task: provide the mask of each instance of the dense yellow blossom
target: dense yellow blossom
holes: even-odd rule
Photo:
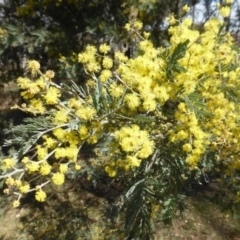
[[[118,166],[124,169],[128,169],[132,167],[139,167],[142,159],[146,159],[148,157],[153,153],[154,147],[154,141],[149,140],[149,135],[147,131],[141,130],[139,129],[141,128],[137,125],[133,125],[129,127],[123,127],[119,130],[114,132],[114,136],[119,145],[123,151],[127,153],[125,162],[118,161]],[[112,176],[116,174],[116,170],[113,166],[109,166],[105,168],[105,171]],[[129,155],[129,153],[134,153],[134,155]]]
[[[46,77],[50,79],[54,78],[55,75],[54,71],[50,70],[47,70],[45,74]]]
[[[59,89],[58,89],[54,87],[50,87],[48,90],[46,95],[43,95],[47,104],[54,104],[58,103],[59,99],[59,98],[61,95]]]
[[[1,168],[4,170],[13,168],[15,164],[15,160],[12,158],[6,158],[2,160],[2,164]]]
[[[78,61],[81,63],[86,63],[90,62],[94,60],[94,55],[92,54],[90,54],[86,52],[84,53],[80,53],[78,56]]]
[[[142,22],[138,21],[136,21],[136,23],[135,21],[133,25],[136,30],[141,30],[143,26]]]
[[[57,142],[56,141],[56,140],[51,137],[49,137],[45,135],[44,134],[43,138],[45,141],[44,140],[44,145],[49,149],[51,149],[55,147]]]
[[[115,82],[113,82],[110,86],[110,87],[109,91],[111,96],[115,98],[119,98],[123,95],[124,91],[124,86],[120,85],[116,85],[118,84]]]
[[[86,52],[93,55],[96,54],[97,50],[95,46],[91,45],[88,45],[86,48]]]
[[[128,23],[125,25],[125,29],[128,31],[132,30],[131,29],[131,27],[130,23]]]
[[[82,102],[78,99],[74,98],[70,98],[68,101],[68,107],[72,108],[76,108],[76,109],[80,107],[82,104]]]
[[[139,97],[135,94],[130,93],[126,95],[124,99],[127,105],[130,109],[135,109],[140,105],[140,101]]]
[[[40,69],[40,63],[38,61],[34,60],[31,60],[27,62],[27,68],[31,73],[33,76],[37,75],[37,74]]]
[[[106,165],[105,170],[108,174],[111,178],[112,177],[116,176],[117,172],[115,169],[109,166],[107,166]]]
[[[79,129],[79,133],[81,140],[83,140],[87,138],[89,133],[89,128],[88,130],[87,126],[83,125],[82,126],[81,125]]]
[[[146,111],[153,111],[155,110],[157,106],[157,102],[153,98],[149,97],[150,98],[145,99],[143,103],[143,109]]]
[[[230,9],[228,6],[224,6],[226,7],[221,7],[220,10],[220,14],[224,17],[228,17],[230,13],[231,10]]]
[[[10,195],[10,190],[7,188],[3,190],[3,193],[8,195],[9,193]]]
[[[112,72],[109,70],[106,69],[102,71],[100,77],[99,77],[103,83],[107,82],[108,79],[112,77]]]
[[[143,143],[142,148],[138,151],[137,156],[142,159],[144,159],[148,157],[153,153],[154,147],[154,141],[148,141],[145,143]]]
[[[75,170],[77,170],[77,171],[81,169],[81,166],[78,164],[75,165]]]
[[[87,141],[89,144],[93,144],[97,143],[98,139],[96,135],[94,135],[90,136],[87,140]]]
[[[40,114],[44,114],[46,112],[46,108],[43,103],[40,99],[31,99],[30,102],[31,106],[35,109],[34,110]]]
[[[29,88],[29,84],[31,84],[31,80],[28,78],[19,77],[17,80],[17,82],[18,86],[22,89],[28,89]]]
[[[64,140],[66,135],[66,131],[65,130],[61,128],[56,128],[58,129],[53,130],[53,133],[56,138],[61,141],[63,141]]]
[[[65,148],[66,151],[65,152],[66,157],[71,161],[75,162],[77,158],[78,153],[78,149],[76,145],[70,145],[70,146]]]
[[[22,181],[19,179],[15,179],[14,184],[15,186],[20,187],[22,185]]]
[[[8,186],[14,185],[15,182],[13,178],[9,177],[8,177],[5,182]]]
[[[46,193],[44,191],[40,189],[41,190],[36,191],[35,198],[36,200],[40,202],[44,202],[46,199]]]
[[[26,168],[28,169],[29,173],[31,173],[35,172],[39,170],[39,164],[35,162],[31,162],[33,161],[29,162],[26,164]]]
[[[102,64],[105,69],[109,69],[112,68],[113,64],[113,63],[112,59],[108,57],[104,57],[102,63]]]
[[[20,205],[20,201],[16,200],[14,200],[12,205],[13,205],[14,208],[16,208]]]
[[[132,167],[139,167],[141,163],[141,159],[136,158],[138,157],[132,156],[127,156],[126,159],[127,163]]]
[[[62,185],[64,183],[65,177],[63,173],[57,172],[58,173],[54,173],[52,177],[52,180],[54,184],[58,185]]]
[[[184,4],[183,11],[185,12],[189,12],[190,8],[187,4],[185,6]]]
[[[49,174],[51,172],[52,166],[50,165],[46,162],[45,162],[41,164],[39,172],[40,172],[40,174],[44,176]]]
[[[175,15],[171,14],[165,19],[170,23],[168,24],[173,25],[177,23],[177,21],[174,16]]]
[[[63,109],[60,109],[56,112],[54,117],[54,121],[56,124],[60,124],[65,123],[69,121],[68,111],[66,109],[62,108]]]
[[[117,60],[121,62],[124,62],[128,60],[128,57],[125,55],[123,55],[125,54],[119,51],[117,51],[113,54],[115,55],[115,60]]]
[[[28,192],[30,188],[30,185],[27,183],[23,183],[19,188],[20,192],[23,193],[23,194]]]
[[[77,110],[75,114],[81,119],[86,120],[92,120],[94,117],[96,113],[96,110],[94,108],[86,106],[87,107],[82,107]]]
[[[110,50],[110,46],[105,43],[103,44],[101,44],[99,48],[99,51],[104,54],[107,54]]]
[[[187,152],[189,152],[193,149],[192,148],[191,144],[187,143],[183,145],[183,150]]]
[[[57,149],[56,147],[55,153],[55,157],[56,159],[65,158],[66,156],[66,149],[62,147],[58,147]]]
[[[37,150],[38,160],[42,160],[48,155],[48,151],[47,148],[42,147],[41,145],[37,145],[36,149],[37,147]]]
[[[64,174],[65,173],[68,171],[68,165],[66,164],[60,164],[59,168],[59,172]]]
[[[86,67],[87,71],[91,73],[98,72],[99,72],[101,68],[99,64],[95,61],[90,61],[92,62],[87,63]]]

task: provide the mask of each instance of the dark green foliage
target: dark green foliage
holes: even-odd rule
[[[178,44],[172,53],[168,56],[167,63],[167,70],[166,68],[167,77],[169,80],[170,82],[174,76],[174,72],[178,72],[176,73],[182,72],[180,71],[186,72],[186,69],[179,64],[178,61],[179,60],[184,57],[189,43],[191,41],[187,40],[186,41]]]
[[[6,80],[9,81],[9,77],[13,78],[22,75],[23,67],[22,65],[25,60],[34,59],[41,61],[42,66],[46,68],[51,68],[59,72],[57,77],[70,78],[74,77],[74,81],[79,81],[79,76],[75,75],[79,73],[81,68],[70,59],[73,53],[76,54],[83,50],[86,45],[90,43],[99,44],[100,41],[106,41],[120,42],[123,37],[121,33],[127,18],[127,12],[123,12],[121,7],[122,1],[96,1],[91,3],[83,1],[65,1],[61,2],[51,1],[26,1],[18,0],[16,1],[10,1],[5,5],[0,6],[1,14],[2,12],[0,27],[7,30],[7,34],[2,38],[0,38],[0,44],[1,48],[0,52],[2,64],[2,72],[10,74]],[[66,69],[66,65],[58,63],[59,54],[66,56],[68,61],[71,63],[69,69]],[[14,72],[6,68],[11,63],[13,63]]]
[[[99,113],[100,109],[105,109],[106,105],[105,107],[105,103],[104,94],[102,92],[102,84],[100,80],[98,79],[96,79],[95,90],[93,95],[92,93],[93,102],[94,106],[98,113]]]
[[[181,214],[187,207],[185,197],[183,194],[184,181],[182,177],[184,166],[184,162],[179,158],[173,156],[168,152],[167,154],[162,148],[162,151],[156,150],[156,151],[149,162],[141,165],[141,170],[135,178],[128,179],[132,182],[135,182],[129,189],[125,195],[124,205],[126,206],[126,216],[125,229],[128,239],[153,239],[152,235],[153,231],[152,221],[153,207],[155,205],[160,205],[160,211],[153,214],[157,215],[157,219],[167,224],[171,224],[174,217],[176,217],[176,212],[180,211]],[[138,178],[142,175],[142,179]]]
[[[151,207],[154,194],[150,188],[147,183],[149,183],[144,179],[134,184],[125,195],[127,203],[126,216],[125,228],[127,239],[147,239],[145,240],[151,239],[152,235],[151,218]]]
[[[37,59],[41,59],[49,53],[49,49],[54,40],[51,32],[50,32],[44,28],[40,28],[33,30],[29,27],[20,22],[10,23],[2,21],[0,27],[7,31],[7,32],[4,36],[0,38],[0,46],[1,66],[0,70],[4,81],[8,81],[18,77],[18,76],[23,74],[27,59],[31,59],[33,58]]]
[[[163,204],[163,208],[160,215],[159,220],[163,221],[166,224],[172,224],[172,221],[175,216],[176,212],[176,210],[180,210],[178,211],[183,212],[187,207],[186,199],[185,195],[179,194],[175,196],[170,196]]]
[[[116,0],[85,1],[81,0],[77,1],[57,1],[53,0],[43,1],[18,0],[14,1],[9,0],[5,5],[0,5],[1,17],[0,27],[9,31],[4,38],[0,39],[0,44],[1,48],[0,52],[1,60],[3,65],[1,70],[5,75],[8,71],[9,76],[4,80],[9,81],[9,77],[14,78],[19,75],[22,75],[23,67],[23,58],[41,60],[42,67],[51,68],[58,72],[58,77],[65,78],[72,78],[79,83],[79,74],[81,74],[81,69],[76,60],[71,59],[72,53],[76,54],[83,50],[88,43],[98,45],[103,42],[109,43],[113,47],[113,52],[120,49],[120,44],[125,44],[130,46],[134,43],[124,30],[124,26],[127,22],[137,18],[143,22],[144,30],[150,31],[154,42],[158,46],[162,44],[162,40],[167,38],[167,31],[159,28],[168,13],[173,12],[178,16],[181,9],[181,5],[179,1],[158,1],[154,3],[147,2]],[[60,54],[65,56],[68,64],[66,64],[58,60]],[[15,70],[11,72],[5,67],[11,63]],[[133,9],[135,9],[136,15],[131,14]]]
[[[145,115],[144,115],[138,114],[140,115],[136,115],[133,119],[132,118],[133,122],[140,123],[150,123],[155,121],[154,117],[149,116]]]

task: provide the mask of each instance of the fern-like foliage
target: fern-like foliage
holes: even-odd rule
[[[186,198],[185,195],[181,194],[177,194],[176,196],[169,196],[169,197],[163,204],[163,208],[160,215],[159,220],[163,221],[163,223],[168,224],[172,224],[172,221],[175,215],[175,213],[177,209],[181,212],[185,210],[187,206],[186,202]]]
[[[125,228],[127,239],[152,239],[151,213],[153,197],[154,193],[148,185],[149,181],[142,179],[133,185],[126,194],[127,206]]]
[[[194,112],[197,117],[198,118],[211,117],[215,116],[214,115],[206,110],[207,108],[206,104],[203,101],[201,96],[197,93],[192,93],[189,95],[184,97],[184,100],[188,108],[193,112]]]
[[[15,146],[19,147],[20,148],[18,152],[19,157],[20,157],[28,152],[35,143],[46,133],[50,131],[55,127],[54,126],[50,118],[49,118],[42,116],[38,116],[40,117],[31,118],[27,118],[23,120],[23,124],[17,125],[5,130],[5,134],[6,134],[12,137],[6,140],[5,139],[4,147]]]
[[[105,101],[102,91],[102,84],[100,80],[98,79],[96,79],[95,89],[94,90],[94,94],[92,94],[93,102],[94,106],[98,113],[99,113],[101,109],[102,111],[102,107],[106,104],[103,103],[105,103],[104,99]]]
[[[181,158],[173,156],[168,152],[157,150],[155,153],[149,163],[143,164],[142,169],[142,178],[135,182],[130,188],[125,195],[126,215],[125,228],[127,239],[153,239],[153,226],[152,222],[153,206],[156,205],[160,205],[160,209],[159,213],[154,213],[159,221],[161,221],[166,224],[171,224],[173,219],[176,215],[176,211],[179,210],[181,214],[187,207],[185,196],[182,194],[184,182],[181,176],[183,174],[182,170],[184,167],[184,162]],[[135,181],[131,178],[131,182]]]
[[[65,84],[66,83],[61,83],[60,85],[63,91],[65,90],[68,94],[74,95],[83,99],[84,99],[88,96],[87,95],[85,91],[82,87],[78,85],[73,81],[71,79],[71,85]]]
[[[186,72],[186,69],[178,63],[178,59],[179,60],[185,56],[188,45],[190,41],[188,40],[187,40],[183,42],[178,44],[172,53],[168,56],[167,63],[167,70],[166,68],[167,77],[170,81],[174,76],[174,72],[180,73],[181,71]]]
[[[121,98],[116,102],[116,100],[109,94],[108,87],[109,82],[105,84],[104,84],[100,81],[101,80],[96,78],[95,81],[95,86],[93,90],[93,92],[90,92],[91,98],[92,96],[93,104],[94,108],[97,110],[98,116],[103,116],[112,114],[111,115],[113,119],[115,117],[113,113],[117,112],[117,111],[121,106],[123,102],[124,97],[126,92],[126,89],[125,91]],[[102,90],[104,89],[105,91]]]

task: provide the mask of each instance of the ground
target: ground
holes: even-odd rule
[[[53,240],[57,239],[62,240],[66,239],[81,240],[99,240],[124,239],[123,234],[122,227],[124,223],[121,217],[114,223],[109,218],[106,200],[96,196],[79,187],[69,187],[70,185],[63,188],[58,187],[54,189],[57,193],[49,196],[48,202],[41,204],[35,203],[30,197],[24,201],[22,205],[17,209],[13,209],[10,204],[12,199],[1,194],[0,201],[1,208],[0,213],[0,239],[5,240],[36,240],[40,239]],[[229,214],[221,212],[218,206],[207,199],[205,195],[201,194],[187,197],[188,208],[183,217],[174,220],[172,227],[167,227],[159,223],[155,222],[155,239],[158,240],[215,240],[240,240],[240,221],[232,218]]]

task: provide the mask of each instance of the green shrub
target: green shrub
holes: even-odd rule
[[[237,49],[230,34],[225,32],[223,22],[217,18],[212,18],[205,23],[203,31],[194,30],[191,19],[187,18],[179,22],[171,14],[168,19],[171,24],[168,30],[171,36],[170,41],[171,45],[167,48],[156,48],[148,38],[150,33],[145,32],[141,33],[142,23],[138,21],[128,23],[125,27],[137,43],[137,55],[133,58],[129,58],[119,51],[115,52],[113,58],[109,55],[110,46],[102,43],[99,48],[89,44],[84,52],[78,54],[78,59],[89,79],[84,89],[72,82],[71,86],[62,84],[58,85],[53,82],[55,73],[49,69],[45,74],[40,71],[40,64],[34,60],[28,62],[27,68],[30,77],[20,77],[17,81],[25,102],[20,106],[14,106],[33,115],[26,119],[24,124],[13,127],[7,132],[14,136],[5,143],[16,147],[0,160],[2,173],[0,178],[5,180],[5,193],[17,195],[13,205],[18,208],[22,195],[35,191],[35,199],[41,202],[46,200],[47,194],[44,190],[44,186],[51,183],[61,186],[69,175],[78,176],[86,172],[90,179],[105,171],[110,178],[124,179],[126,186],[119,209],[126,210],[126,220],[125,229],[127,238],[151,239],[151,220],[157,205],[160,219],[166,223],[170,223],[177,210],[183,210],[186,206],[183,189],[188,179],[198,178],[202,173],[205,177],[208,171],[216,172],[225,179],[233,178],[235,183],[239,181],[237,175],[240,167],[239,156],[239,85],[240,69]],[[87,146],[95,152],[95,159],[90,163],[81,156],[82,149]],[[238,206],[239,194],[234,190],[232,200]]]

